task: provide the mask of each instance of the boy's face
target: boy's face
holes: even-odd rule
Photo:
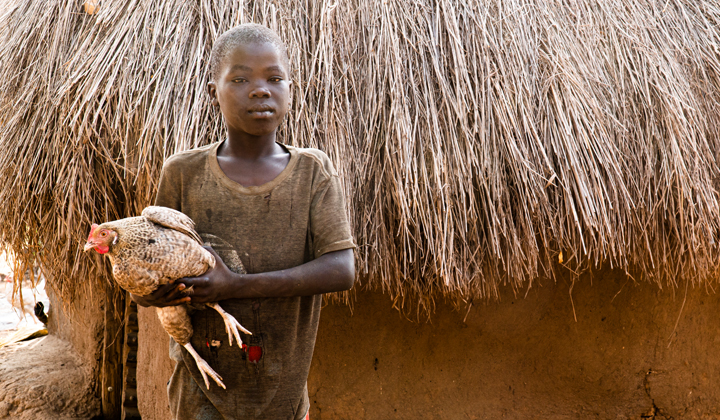
[[[257,136],[267,135],[275,131],[281,123],[290,106],[290,89],[292,85],[280,53],[272,43],[252,43],[237,46],[222,60],[215,82],[208,83],[208,90],[214,106],[219,106],[230,132],[245,133]]]

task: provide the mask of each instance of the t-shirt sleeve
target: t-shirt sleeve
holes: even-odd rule
[[[180,174],[175,172],[175,165],[172,165],[172,161],[168,160],[163,167],[161,174],[155,201],[155,206],[162,206],[182,211],[181,200],[181,183]]]
[[[340,179],[328,161],[330,171],[326,179],[318,188],[313,197],[310,212],[310,231],[312,242],[314,258],[317,258],[326,253],[345,249],[351,249],[355,247],[345,207],[345,200]]]

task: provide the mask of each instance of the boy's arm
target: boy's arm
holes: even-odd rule
[[[349,290],[354,285],[355,275],[354,256],[352,248],[327,253],[302,265],[284,270],[253,274],[238,274],[229,270],[212,248],[206,247],[216,257],[216,266],[201,276],[180,279],[176,282],[188,287],[193,286],[190,296],[193,303],[217,302],[225,299],[236,298],[259,298],[305,296]]]

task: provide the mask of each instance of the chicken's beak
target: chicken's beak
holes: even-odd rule
[[[93,241],[93,235],[94,231],[98,228],[98,224],[92,224],[91,227],[90,233],[87,241],[85,245],[84,246],[84,252],[86,252],[91,249],[93,249],[96,245]]]

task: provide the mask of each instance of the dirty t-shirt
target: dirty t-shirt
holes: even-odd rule
[[[242,265],[250,273],[268,272],[295,267],[327,253],[354,247],[346,212],[341,182],[328,157],[322,151],[284,146],[291,154],[288,165],[274,180],[261,186],[245,187],[228,178],[219,167],[217,157],[218,142],[205,147],[177,154],[168,159],[163,169],[156,204],[182,211],[194,220],[197,231],[206,243],[212,246],[231,270],[240,272]],[[226,419],[302,419],[309,407],[306,383],[315,343],[322,297],[316,295],[302,297],[222,300],[220,305],[253,334],[241,334],[245,345],[242,351],[234,344],[230,347],[222,318],[214,310],[203,310],[192,313],[194,333],[191,342],[196,350],[222,378],[227,390],[221,388],[211,380],[208,391],[193,359],[185,349],[171,342],[171,355],[181,352],[189,371],[209,400]]]

